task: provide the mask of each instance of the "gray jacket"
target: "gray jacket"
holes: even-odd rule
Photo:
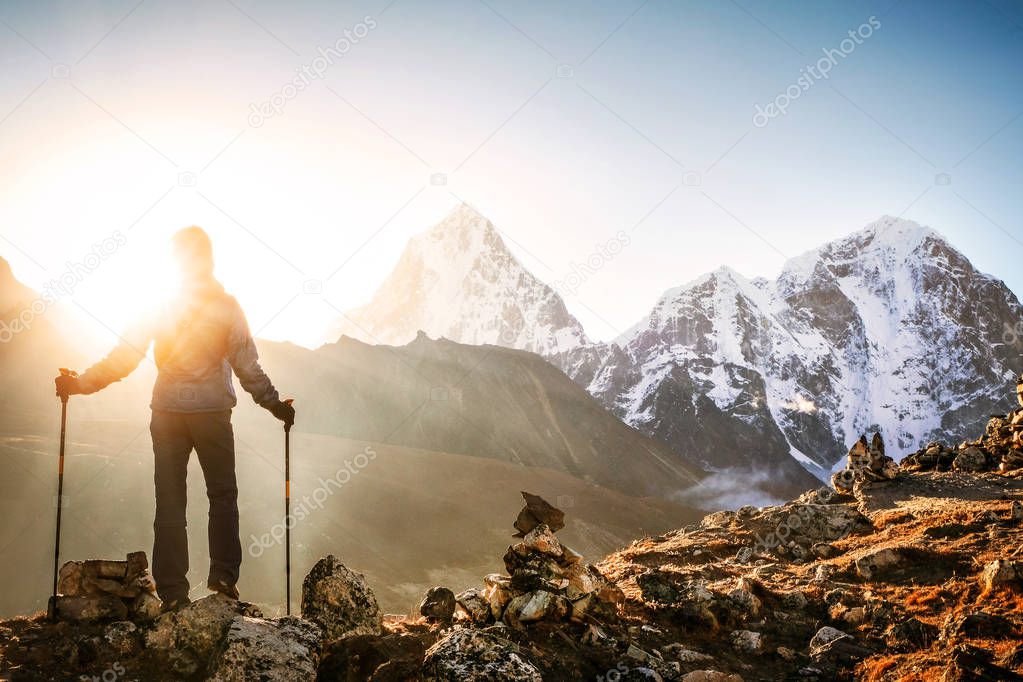
[[[153,316],[132,326],[108,355],[81,375],[80,386],[83,393],[93,393],[129,375],[143,360],[152,342],[158,375],[154,386],[151,405],[152,410],[188,413],[220,411],[234,407],[237,402],[232,380],[232,369],[242,386],[260,406],[269,408],[279,401],[278,393],[258,362],[258,354],[243,312],[236,299],[226,293],[217,281],[210,279],[193,286],[172,301],[159,307]]]

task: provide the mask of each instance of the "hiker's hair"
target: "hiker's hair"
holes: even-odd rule
[[[171,241],[175,248],[186,254],[197,263],[207,264],[212,271],[213,263],[213,253],[212,242],[208,234],[201,228],[197,226],[191,226],[180,230],[173,235]]]

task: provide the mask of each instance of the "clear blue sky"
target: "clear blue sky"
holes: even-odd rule
[[[776,274],[786,258],[856,229],[884,214],[901,215],[939,229],[978,266],[1023,293],[1023,192],[1023,5],[1009,1],[736,2],[517,2],[497,0],[295,3],[243,0],[196,2],[119,0],[112,2],[7,2],[0,4],[0,249],[23,281],[38,287],[115,230],[126,233],[127,243],[77,286],[74,300],[113,329],[154,283],[152,260],[171,231],[191,222],[208,227],[219,245],[219,273],[244,304],[261,335],[313,344],[323,339],[338,312],[365,302],[396,260],[407,237],[437,221],[461,198],[491,218],[527,266],[545,281],[561,280],[622,230],[631,242],[565,298],[593,337],[610,338],[640,317],[662,291],[725,263],[749,276]],[[835,62],[826,79],[811,78],[784,114],[754,126],[754,112],[772,101],[873,16],[878,27]],[[258,127],[251,127],[251,105],[269,100],[347,31],[359,34],[344,53]],[[322,293],[301,293],[307,280],[323,280]],[[447,185],[430,184],[435,173],[447,175]]]

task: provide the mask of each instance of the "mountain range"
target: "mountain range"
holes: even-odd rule
[[[532,275],[512,254],[491,222],[464,203],[429,231],[412,239],[401,259],[369,304],[349,314],[352,333],[391,343],[407,343],[420,331],[464,343],[489,343],[538,352],[572,378],[624,422],[663,442],[693,465],[743,479],[755,487],[787,494],[827,476],[862,432],[881,430],[896,456],[930,440],[953,439],[957,433],[974,432],[991,413],[1001,411],[1019,364],[1023,345],[1014,330],[1023,313],[1020,302],[1002,281],[980,272],[938,232],[910,221],[886,216],[852,234],[789,260],[775,279],[749,279],[725,266],[666,292],[632,328],[610,343],[590,342],[557,292]]]

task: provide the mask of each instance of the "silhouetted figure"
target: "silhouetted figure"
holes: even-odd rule
[[[208,588],[237,599],[241,552],[231,410],[237,403],[232,380],[232,370],[253,400],[286,423],[294,423],[295,409],[282,400],[259,364],[256,348],[240,305],[214,277],[212,245],[207,234],[196,226],[178,231],[172,238],[174,256],[182,275],[182,289],[169,303],[159,306],[152,317],[133,326],[107,356],[78,377],[61,375],[56,381],[58,395],[91,394],[129,375],[141,362],[153,342],[158,375],[153,389],[151,431],[155,460],[156,511],[154,525],[153,575],[166,610],[188,603],[189,586],[186,575],[189,567],[186,522],[186,469],[192,449],[196,450],[204,475],[210,506],[208,534],[210,559]]]

